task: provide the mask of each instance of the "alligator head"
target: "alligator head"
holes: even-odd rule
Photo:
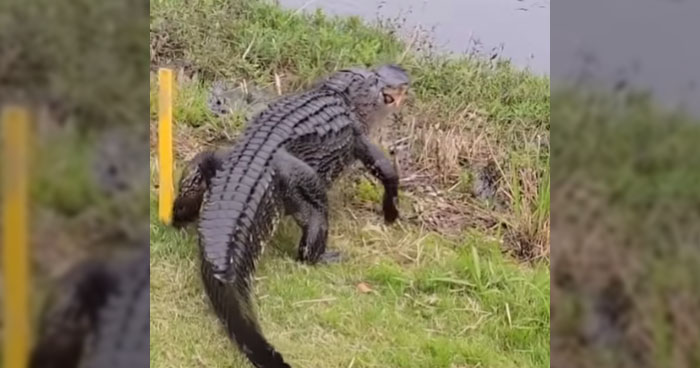
[[[382,121],[389,115],[398,111],[405,99],[410,83],[410,78],[407,72],[399,66],[394,64],[384,64],[373,69],[351,68],[341,70],[333,74],[323,82],[325,86],[343,94],[361,121],[365,129],[369,130]]]

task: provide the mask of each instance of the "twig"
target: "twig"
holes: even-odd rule
[[[401,63],[404,59],[408,52],[412,47],[416,40],[418,36],[419,30],[419,26],[414,27],[414,33],[412,38],[410,42],[407,45],[401,56],[399,58],[398,62]]]
[[[510,312],[509,305],[508,303],[505,303],[507,317],[508,319],[509,327],[512,327],[512,321]]]
[[[249,94],[248,93],[247,83],[245,79],[240,84],[242,90],[245,95]]]
[[[462,336],[466,331],[471,329],[475,329],[482,323],[483,319],[487,316],[486,314],[482,314],[474,324],[468,325],[457,334],[457,336]]]
[[[302,11],[307,7],[317,1],[315,0],[309,0],[299,8],[294,11],[293,13],[294,15],[298,14]]]
[[[458,182],[454,184],[454,185],[449,188],[448,188],[446,192],[451,192],[460,185],[460,181],[458,181]]]
[[[491,156],[494,160],[493,161],[496,165],[498,169],[501,174],[502,178],[506,178],[505,172],[502,167],[497,160],[490,143],[489,139],[485,139],[489,152]],[[512,193],[514,193],[514,190],[511,184],[508,180],[504,180],[511,192],[507,194],[510,196],[512,201]]]
[[[409,140],[411,138],[409,137],[403,137],[393,142],[393,145],[396,146],[404,142]]]
[[[336,297],[328,297],[330,298],[312,299],[308,300],[304,300],[293,303],[294,306],[303,304],[320,303],[325,302],[338,300],[337,299]]]
[[[242,60],[246,60],[245,59],[251,50],[256,38],[256,35],[254,35],[253,38],[249,44],[241,58]]]
[[[414,117],[413,116],[408,136],[410,138],[409,145],[409,152],[412,151],[414,143],[416,142],[415,135],[416,118]]]
[[[275,72],[275,84],[278,95],[282,95],[281,85],[281,81],[279,76],[278,73]]]

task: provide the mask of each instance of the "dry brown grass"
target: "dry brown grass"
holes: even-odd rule
[[[605,366],[628,367],[655,367],[659,361],[673,362],[674,367],[694,367],[698,359],[697,346],[700,336],[697,317],[700,310],[700,299],[689,285],[693,283],[684,271],[699,264],[700,259],[690,247],[675,248],[671,246],[659,257],[649,253],[647,231],[638,228],[639,223],[632,225],[619,210],[611,207],[609,196],[603,186],[598,186],[583,178],[574,178],[557,190],[552,204],[558,211],[553,228],[553,236],[559,246],[552,259],[554,274],[551,295],[557,302],[552,310],[552,331],[553,367],[596,367]],[[690,238],[700,239],[697,229],[691,235],[686,228],[678,227],[667,235],[682,234]],[[659,218],[651,210],[648,216],[655,219],[648,227],[660,228]],[[672,218],[666,218],[663,222],[678,222]],[[671,211],[660,211],[668,215]]]
[[[549,257],[549,215],[538,210],[537,205],[550,205],[541,203],[542,168],[532,165],[514,166],[509,156],[513,146],[506,141],[507,137],[489,122],[482,112],[470,106],[450,115],[440,122],[435,122],[434,116],[439,116],[438,106],[409,106],[406,112],[383,129],[379,140],[393,155],[402,177],[401,182],[406,195],[413,200],[413,207],[420,224],[431,230],[446,234],[454,234],[465,228],[476,228],[497,233],[501,227],[505,228],[504,242],[508,250],[522,260],[535,260]]]

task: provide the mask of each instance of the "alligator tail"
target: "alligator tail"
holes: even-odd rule
[[[217,315],[224,325],[229,335],[254,366],[258,368],[292,368],[289,364],[285,363],[280,353],[275,350],[262,334],[254,312],[251,306],[251,300],[248,287],[244,278],[237,277],[230,283],[223,281],[216,277],[210,265],[203,261],[201,267],[201,273],[205,290]]]
[[[280,204],[272,169],[257,170],[255,176],[251,170],[249,176],[232,174],[241,171],[238,166],[252,166],[244,161],[236,159],[231,168],[224,164],[224,168],[212,179],[211,196],[218,200],[205,200],[199,222],[201,266],[201,275],[205,290],[217,315],[225,327],[228,334],[251,363],[258,368],[291,368],[264,337],[253,309],[251,294],[251,288],[257,260],[265,243],[269,239],[280,216]],[[245,186],[248,179],[256,183],[252,186]]]

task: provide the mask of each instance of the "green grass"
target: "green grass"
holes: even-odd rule
[[[236,137],[246,112],[237,110],[233,117],[218,118],[206,108],[207,94],[214,80],[223,79],[274,91],[276,75],[283,93],[296,91],[339,67],[399,61],[414,78],[411,97],[399,121],[389,126],[392,138],[410,137],[409,164],[402,171],[403,178],[427,169],[428,176],[415,185],[403,185],[400,204],[403,218],[397,226],[384,227],[377,211],[382,190],[375,182],[354,174],[340,180],[330,195],[332,208],[330,246],[341,250],[348,257],[339,265],[308,267],[292,260],[300,232],[289,220],[284,223],[259,265],[255,287],[256,308],[266,336],[294,367],[549,367],[549,218],[548,143],[549,129],[549,80],[516,70],[505,62],[491,63],[468,56],[461,58],[422,55],[395,37],[390,29],[369,26],[354,18],[331,18],[321,13],[306,16],[285,11],[261,1],[198,0],[193,2],[167,0],[151,2],[152,65],[175,65],[189,77],[178,79],[178,97],[174,108],[177,158],[188,157],[217,140]],[[156,222],[156,188],[151,193],[151,364],[155,367],[247,367],[210,309],[198,278],[195,230],[175,231]],[[498,208],[469,196],[475,168],[492,160],[499,168],[496,198],[505,205]],[[503,252],[511,249],[513,238],[541,260],[525,264]],[[151,80],[151,120],[157,107],[156,81]],[[440,219],[443,204],[451,206],[447,222]],[[477,226],[482,216],[502,226]],[[437,189],[435,197],[421,191],[424,185]],[[152,165],[151,180],[157,179],[157,165]],[[357,288],[362,282],[372,290],[366,293]]]
[[[42,142],[34,145],[36,161],[31,165],[34,169],[31,194],[33,200],[37,205],[51,207],[58,212],[67,216],[73,216],[83,211],[92,204],[101,199],[90,172],[91,168],[92,147],[86,134],[80,134],[74,130],[67,129],[56,133]],[[58,178],[69,178],[69,180],[54,180]],[[56,157],[63,158],[57,161]]]
[[[57,2],[50,0],[37,0],[30,3],[20,0],[9,0],[0,2],[0,63],[4,67],[0,71],[0,97],[5,98],[22,96],[37,105],[50,104],[59,111],[71,115],[80,128],[93,130],[106,127],[139,124],[147,112],[144,102],[146,98],[144,71],[147,65],[143,35],[149,25],[143,3],[108,2],[99,4],[89,0],[79,0],[68,2]]]
[[[334,222],[330,243],[350,258],[339,265],[308,267],[295,262],[292,255],[299,233],[288,221],[261,262],[257,273],[256,290],[257,308],[265,334],[295,367],[347,367],[354,361],[354,367],[549,367],[549,271],[546,265],[529,268],[505,259],[498,250],[498,245],[477,234],[468,234],[458,243],[449,242],[435,233],[422,234],[413,230],[383,229],[373,224],[376,220],[361,224]],[[155,367],[230,366],[243,367],[242,360],[211,311],[202,289],[198,275],[195,235],[153,224],[151,230],[151,365]],[[366,283],[373,291],[364,294],[356,289],[359,283]]]

